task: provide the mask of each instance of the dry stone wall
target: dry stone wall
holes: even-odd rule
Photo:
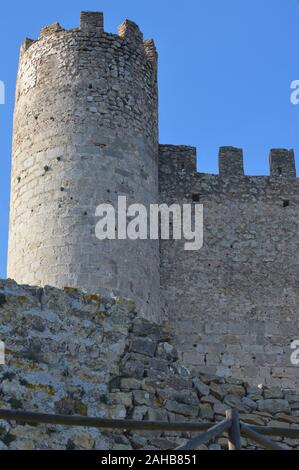
[[[138,316],[131,300],[116,297],[110,298],[87,294],[75,289],[38,288],[21,286],[12,281],[0,281],[0,337],[6,344],[6,364],[0,367],[0,408],[62,414],[124,419],[175,421],[196,421],[213,422],[223,419],[226,409],[233,407],[238,408],[244,421],[250,424],[280,426],[289,428],[299,427],[299,395],[295,391],[272,388],[257,387],[237,379],[229,379],[205,374],[198,368],[186,367],[179,361],[173,338],[167,330]],[[23,423],[0,421],[0,449],[26,450],[37,449],[97,449],[106,450],[157,449],[172,449],[188,440],[189,434],[149,432],[114,433],[91,429],[46,425],[30,426]],[[203,449],[219,450],[225,448],[227,442],[224,436]],[[299,441],[284,439],[284,445],[291,448],[299,447]],[[246,448],[255,448],[244,438],[241,443]]]

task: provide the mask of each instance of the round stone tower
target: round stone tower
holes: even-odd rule
[[[141,312],[152,319],[159,320],[159,241],[139,240],[98,240],[96,236],[96,207],[106,202],[117,207],[118,196],[126,196],[128,205],[135,202],[147,206],[158,201],[158,120],[157,57],[154,41],[145,41],[137,25],[127,20],[122,24],[117,35],[104,33],[102,13],[82,12],[80,28],[66,31],[57,23],[42,29],[39,40],[27,40],[22,44],[15,105],[8,272],[8,276],[23,284],[81,288],[89,292],[112,293],[133,298]]]

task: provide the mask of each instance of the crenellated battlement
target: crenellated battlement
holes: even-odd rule
[[[176,175],[181,177],[199,174],[196,168],[196,148],[186,146],[164,145],[160,145],[159,151],[160,155],[160,165],[165,173],[169,167],[169,175],[175,176]],[[250,176],[244,174],[244,161],[243,150],[240,148],[227,146],[219,148],[219,172],[218,176],[223,179],[242,178]],[[283,149],[271,149],[269,157],[270,169],[270,176],[264,176],[265,178],[286,179],[296,179],[296,168],[294,150]]]
[[[21,50],[20,52],[22,58],[22,56],[30,47],[30,46],[36,42],[38,41],[30,39],[29,38],[25,38],[25,39],[21,46]]]
[[[43,38],[53,34],[54,33],[65,31],[58,22],[56,22],[46,27],[42,27],[40,31],[40,38]]]
[[[144,44],[143,34],[140,30],[137,24],[129,20],[126,20],[119,26],[118,31],[119,36],[124,38],[129,42],[135,44],[136,46],[140,46]]]
[[[159,145],[159,160],[160,170],[171,178],[178,176],[183,177],[187,175],[194,175],[196,172],[196,156],[197,152],[195,147],[187,146],[165,145]]]
[[[158,53],[155,44],[155,42],[152,39],[144,41],[145,50],[150,61],[156,65],[157,65],[158,57]]]
[[[82,76],[87,82],[84,86],[85,94],[81,85],[80,90],[88,104],[88,109],[94,117],[99,113],[115,127],[116,121],[121,121],[122,128],[127,128],[127,122],[134,123],[136,132],[142,132],[145,128],[148,139],[155,142],[155,151],[158,131],[157,86],[157,63],[158,57],[154,41],[150,40],[143,41],[143,35],[138,26],[132,21],[125,20],[119,28],[119,34],[105,33],[104,28],[104,14],[97,12],[81,12],[80,26],[73,29],[65,30],[58,21],[41,29],[39,39],[26,39],[21,47],[20,64],[16,97],[17,101],[37,87],[51,87],[55,93],[61,84],[68,82],[73,83],[74,77]],[[95,78],[92,85],[89,78],[94,74],[102,79]],[[32,115],[35,125],[37,120]],[[129,115],[124,120],[124,114]],[[150,118],[145,117],[149,114]]]
[[[243,150],[238,148],[232,147],[221,147],[219,151],[219,174],[221,177],[240,176],[240,177],[244,176]]]
[[[41,28],[39,38],[35,40],[26,38],[21,47],[21,57],[33,44],[37,44],[41,40],[57,36],[58,39],[63,32],[66,36],[66,41],[71,34],[77,37],[82,37],[83,34],[97,39],[105,44],[106,41],[114,41],[122,47],[128,47],[143,52],[148,59],[148,62],[156,71],[158,56],[154,41],[152,39],[144,40],[143,34],[137,24],[127,19],[118,27],[118,34],[112,34],[104,31],[104,15],[100,12],[95,12],[83,11],[80,15],[80,26],[69,30],[62,27],[59,22],[55,22],[52,24]]]
[[[81,12],[80,19],[80,30],[83,31],[101,33],[105,32],[104,31],[104,17],[103,13],[99,12]]]
[[[296,170],[294,150],[293,149],[289,150],[285,149],[272,149],[270,152],[270,173],[272,177],[279,177],[296,178]]]

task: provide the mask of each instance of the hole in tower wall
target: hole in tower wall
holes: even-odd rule
[[[279,167],[277,168],[279,176],[282,176],[283,170],[282,172],[282,167]]]
[[[283,203],[283,207],[285,208],[290,206],[290,201],[288,200],[284,200]]]
[[[196,203],[200,202],[200,195],[198,193],[194,193],[193,195],[192,193],[192,200],[195,204]]]

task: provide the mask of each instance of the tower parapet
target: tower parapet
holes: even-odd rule
[[[21,46],[20,53],[21,57],[22,55],[22,54],[26,52],[29,48],[35,41],[31,39],[27,38],[26,38],[22,44]]]
[[[240,176],[238,177],[244,176],[243,155],[243,150],[238,148],[232,147],[221,147],[219,153],[219,173],[221,177]]]
[[[175,179],[178,177],[186,177],[184,176],[192,177],[196,172],[196,148],[189,146],[165,145],[159,145],[159,161],[160,171],[164,172],[167,178],[171,179]]]
[[[92,32],[103,33],[104,31],[104,17],[103,13],[99,12],[81,12],[80,19],[80,30],[83,31]]]
[[[129,42],[137,46],[143,46],[144,41],[143,39],[143,35],[139,28],[139,26],[135,23],[129,20],[125,20],[119,27],[118,30],[118,34]]]
[[[173,145],[159,145],[160,158],[160,168],[167,173],[175,180],[178,174],[183,175],[189,178],[193,176],[202,176],[203,174],[197,172],[196,148],[187,146]],[[243,177],[252,178],[269,178],[269,176],[255,176],[245,175],[244,170],[244,162],[243,149],[230,146],[228,147],[220,147],[218,161],[219,171],[219,175],[212,175],[206,174],[206,176],[218,176],[224,180],[229,178],[242,179]],[[271,178],[296,179],[296,167],[294,150],[280,149],[279,148],[270,150],[270,167],[269,169]]]
[[[65,31],[58,22],[56,22],[48,26],[41,28],[40,34],[40,38],[43,38],[57,32]]]
[[[281,149],[272,149],[270,152],[270,173],[272,177],[296,178],[296,173],[295,156],[293,150]]]
[[[144,41],[145,50],[148,57],[151,62],[156,66],[157,64],[158,59],[158,55],[156,47],[154,41],[151,39],[149,40]]]

